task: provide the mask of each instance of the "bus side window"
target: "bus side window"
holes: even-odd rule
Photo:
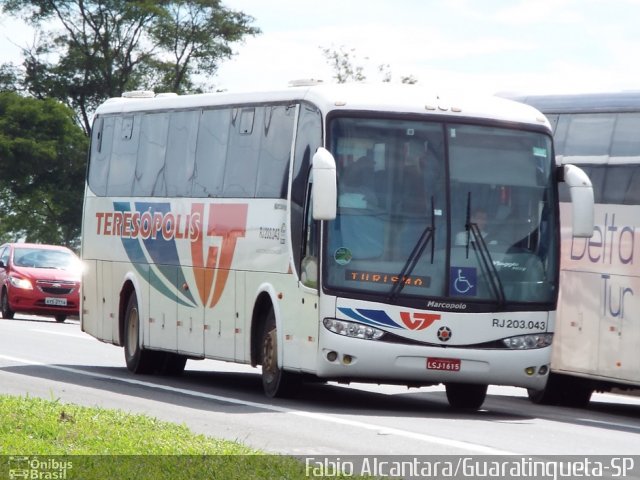
[[[94,193],[99,196],[106,196],[108,179],[112,153],[113,136],[115,125],[115,116],[108,116],[99,119],[94,126],[92,133],[91,155],[88,174],[88,180],[89,186]]]
[[[140,140],[142,119],[145,115],[137,114],[133,116],[117,116],[114,128],[114,134],[113,145],[110,158],[109,169],[107,181],[107,195],[112,196],[128,196],[132,194],[133,182],[137,165],[140,160],[138,152],[138,148]],[[164,162],[164,155],[162,155],[162,162]]]
[[[602,190],[602,202],[610,204],[620,204],[624,203],[626,193],[628,189],[628,183],[632,180],[633,167],[629,165],[609,165],[607,168],[603,169],[604,179]]]
[[[636,205],[640,204],[640,165],[634,165],[632,174],[625,194],[624,203],[628,205]]]
[[[137,162],[135,166],[135,176],[133,184],[133,196],[166,196],[166,186],[164,180],[164,173],[167,144],[167,135],[169,123],[169,113],[149,113],[142,116],[142,120],[139,135],[134,135],[134,139],[139,136],[139,149],[132,153],[134,159],[137,152]]]
[[[197,197],[206,197],[211,198],[220,197],[222,193],[225,165],[227,154],[227,147],[229,139],[231,118],[231,109],[207,109],[202,112],[197,136],[194,177],[192,187],[192,196]]]
[[[291,155],[291,150],[295,113],[295,106],[278,105],[266,107],[264,111],[265,118],[260,151],[260,160],[258,164],[258,176],[256,198],[286,198],[288,184],[289,162]]]
[[[168,196],[187,197],[191,195],[191,185],[195,171],[196,143],[200,111],[178,111],[171,113],[170,118],[166,155],[166,163],[164,171],[164,177]]]
[[[261,145],[261,136],[259,132],[263,129],[264,115],[264,107],[249,107],[251,108],[234,109],[232,116],[232,125],[230,131],[225,165],[222,197],[252,198],[256,197],[258,167]]]

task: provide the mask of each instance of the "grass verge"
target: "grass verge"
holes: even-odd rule
[[[36,398],[4,396],[0,395],[0,456],[0,478],[108,479],[179,479],[183,478],[204,479],[306,479],[303,463],[291,457],[268,455],[235,442],[219,440],[192,433],[187,427],[157,420],[149,416],[128,414],[121,411],[87,407]]]

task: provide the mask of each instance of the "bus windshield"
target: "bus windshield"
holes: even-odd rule
[[[325,287],[336,291],[377,295],[395,302],[418,298],[453,299],[467,303],[475,301],[489,302],[493,305],[534,304],[551,305],[557,298],[557,238],[551,232],[557,215],[551,137],[543,133],[491,126],[457,124],[399,118],[361,118],[335,117],[329,124],[329,144],[338,167],[338,213],[336,219],[328,223],[324,267]]]

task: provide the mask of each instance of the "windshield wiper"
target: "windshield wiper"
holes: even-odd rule
[[[467,259],[469,256],[469,251],[471,236],[478,247],[479,256],[485,271],[489,274],[491,288],[495,296],[498,301],[499,305],[503,306],[506,300],[504,288],[500,279],[498,271],[493,262],[491,254],[488,248],[481,231],[477,223],[471,221],[471,192],[468,192],[466,220],[467,237],[466,252]]]
[[[413,270],[422,256],[426,247],[431,243],[431,265],[434,262],[435,246],[433,239],[435,231],[435,217],[434,198],[432,195],[431,200],[431,224],[427,224],[423,230],[418,240],[414,246],[401,271],[397,276],[398,282],[394,283],[389,293],[388,301],[394,301],[401,292],[406,284],[404,279],[411,274]]]

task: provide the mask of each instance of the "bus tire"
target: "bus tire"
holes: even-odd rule
[[[532,403],[542,405],[558,405],[562,403],[562,398],[565,391],[564,376],[551,372],[547,380],[545,387],[541,390],[528,389],[527,391],[529,399]]]
[[[593,390],[593,385],[589,380],[577,377],[565,375],[557,375],[556,379],[562,379],[562,390],[561,388],[558,405],[576,408],[583,408],[588,406]]]
[[[488,385],[452,383],[445,384],[447,399],[451,408],[469,410],[478,410],[485,401]]]
[[[587,407],[590,401],[593,391],[592,389],[584,385],[574,384],[571,389],[566,391],[561,401],[561,405],[576,408],[583,408]]]
[[[154,367],[153,356],[154,352],[142,349],[140,338],[140,317],[136,294],[134,290],[130,295],[125,313],[124,326],[125,337],[124,346],[126,364],[128,370],[136,374],[146,374],[153,373]]]
[[[557,399],[550,391],[550,389],[545,388],[541,390],[527,389],[528,398],[532,403],[540,405],[552,405],[557,403]]]
[[[295,392],[300,383],[299,376],[293,373],[285,371],[278,367],[277,338],[278,338],[274,312],[271,308],[265,320],[262,338],[261,347],[262,383],[265,394],[270,398],[284,398],[292,396]]]
[[[162,352],[158,364],[157,372],[162,375],[169,376],[180,376],[184,371],[187,360],[186,356],[170,352]]]

